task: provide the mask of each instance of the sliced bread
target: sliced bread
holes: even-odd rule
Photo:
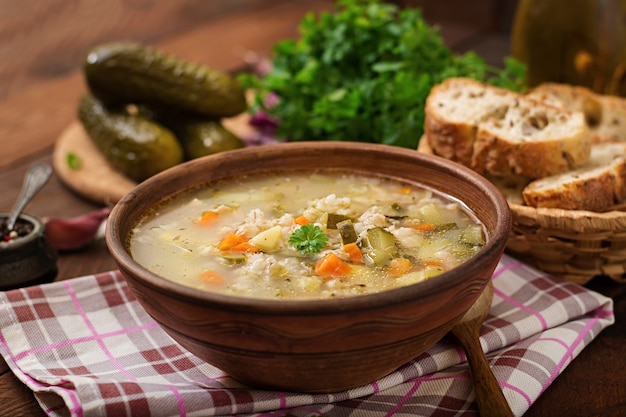
[[[583,112],[593,142],[620,140],[626,141],[626,99],[620,97],[597,94],[585,87],[556,83],[542,83],[531,90],[527,95],[531,98],[558,105],[568,109]]]
[[[473,148],[479,124],[491,115],[500,115],[515,97],[511,91],[500,89],[491,88],[484,84],[467,78],[450,78],[432,88],[425,105],[425,112],[424,131],[431,149],[437,154],[451,160],[470,166],[473,153]]]
[[[426,101],[425,116],[425,134],[434,153],[468,166],[481,173],[498,176],[517,175],[533,179],[560,173],[579,167],[589,160],[590,144],[589,132],[582,113],[550,105],[511,91],[495,87],[466,78],[451,78],[434,87]]]
[[[509,204],[524,205],[523,192],[524,188],[532,181],[527,178],[519,176],[502,176],[504,177],[496,176],[484,175],[490,182],[496,186],[503,195]]]
[[[575,210],[586,210],[598,212],[604,212],[626,199],[626,142],[607,142],[595,144],[591,147],[591,156],[589,162],[582,167],[566,173],[556,175],[533,181],[523,189],[522,194],[527,205],[538,208],[557,208]]]
[[[502,118],[489,118],[480,124],[474,146],[471,168],[494,175],[519,175],[535,179],[565,172],[583,165],[589,160],[591,142],[582,112],[573,112],[543,104],[529,99],[520,99],[512,102]]]

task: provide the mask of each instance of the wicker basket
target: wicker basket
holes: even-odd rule
[[[506,251],[517,259],[544,271],[579,284],[585,284],[596,276],[605,275],[620,283],[626,283],[626,212],[616,211],[601,213],[578,210],[551,209],[545,208],[538,209],[523,205],[509,203],[512,219],[512,229],[507,246]],[[425,140],[420,140],[418,151],[430,154],[434,154]]]

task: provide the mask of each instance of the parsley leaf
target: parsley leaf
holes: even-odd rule
[[[74,153],[70,152],[69,151],[66,155],[66,161],[67,165],[70,169],[71,170],[76,171],[81,169],[82,167],[82,161],[79,156]]]
[[[308,224],[309,225],[304,225],[294,231],[287,242],[301,253],[307,255],[315,254],[321,251],[327,245],[328,238],[320,228],[316,225]]]
[[[512,58],[505,59],[504,69],[489,67],[481,57],[472,52],[457,56],[444,44],[437,27],[429,26],[425,21],[419,8],[400,8],[394,4],[377,0],[338,0],[335,12],[323,12],[318,16],[308,13],[300,23],[300,38],[296,40],[288,39],[274,45],[271,71],[262,77],[242,73],[238,77],[244,87],[257,91],[251,111],[261,110],[274,119],[280,120],[276,134],[277,138],[290,141],[317,140],[374,142],[406,147],[415,149],[423,133],[425,101],[432,86],[450,77],[467,77],[514,90],[522,90],[524,85],[525,66]],[[275,95],[279,100],[267,100]]]

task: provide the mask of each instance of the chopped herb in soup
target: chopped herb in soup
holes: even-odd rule
[[[215,184],[172,199],[141,220],[131,235],[130,250],[134,259],[148,269],[168,279],[197,289],[258,298],[288,299],[345,297],[378,292],[426,280],[461,264],[477,252],[484,244],[483,228],[462,204],[424,187],[387,178],[330,172],[274,176],[245,177],[238,180]]]

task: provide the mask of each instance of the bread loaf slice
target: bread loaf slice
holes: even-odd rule
[[[566,173],[556,175],[533,181],[524,188],[522,192],[524,200],[527,205],[538,208],[557,208],[573,210],[586,210],[603,213],[626,198],[626,142],[606,142],[592,145],[590,161],[582,167]]]
[[[496,186],[503,195],[509,204],[526,205],[523,196],[523,189],[532,181],[527,178],[519,176],[503,176],[505,177],[484,175],[492,184]]]
[[[491,88],[484,84],[471,79],[463,78],[451,78],[433,87],[426,101],[425,112],[424,131],[430,147],[435,154],[470,167],[473,154],[473,148],[479,124],[490,116],[502,117],[508,106],[517,97],[510,91],[502,89]]]
[[[427,98],[425,112],[425,134],[434,153],[470,167],[483,174],[502,176],[516,175],[534,179],[556,174],[579,167],[589,160],[590,142],[588,130],[582,113],[556,107],[508,90],[495,87],[466,78],[450,78],[433,88]]]
[[[475,141],[471,165],[475,170],[501,176],[518,175],[530,178],[541,178],[577,168],[589,160],[591,143],[587,127],[582,113],[569,111],[524,98],[516,100],[510,104],[503,118],[491,117],[480,124]]]
[[[567,109],[583,112],[590,134],[592,142],[599,142],[619,140],[626,141],[626,99],[620,97],[597,94],[585,87],[565,84],[545,82],[532,89],[527,95],[531,98],[561,106]]]

